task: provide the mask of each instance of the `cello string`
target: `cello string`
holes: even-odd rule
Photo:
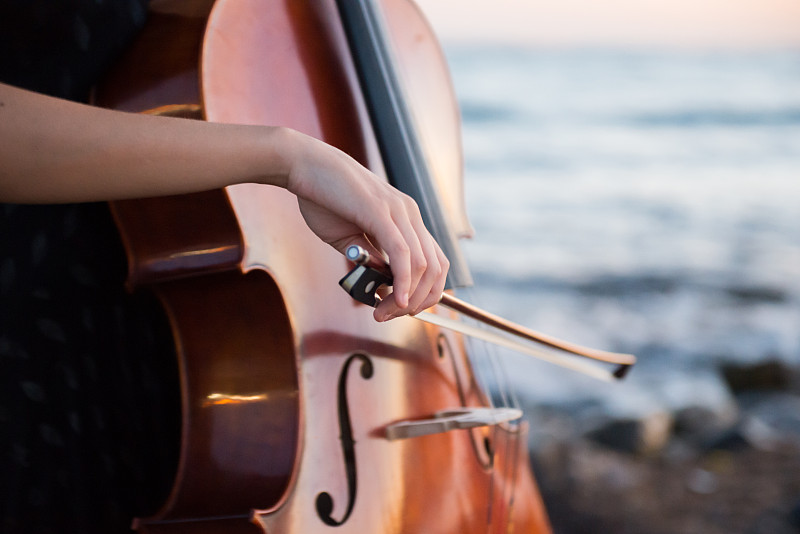
[[[494,396],[499,396],[500,404],[503,407],[519,408],[519,401],[514,388],[510,386],[508,371],[505,359],[501,358],[495,345],[469,336],[466,345],[472,345],[472,349],[468,351],[468,356],[473,360],[480,359],[479,369],[484,370],[488,367],[494,384],[481,384],[490,397],[490,403],[495,406]],[[464,292],[468,302],[479,304],[480,298],[473,286],[459,290]],[[487,325],[476,320],[465,317],[462,320],[484,330],[489,330]],[[485,378],[485,373],[479,373],[475,370],[478,379]]]
[[[375,57],[386,87],[393,90],[387,92],[389,103],[394,112],[394,116],[400,118],[409,117],[400,124],[410,125],[410,117],[411,110],[404,105],[405,101],[401,85],[395,77],[394,62],[390,60],[391,42],[385,38],[387,34],[383,11],[376,0],[366,0],[358,3],[365,29],[369,35],[369,40],[378,52]],[[494,347],[488,347],[488,343],[480,342],[481,350],[467,351],[467,357],[472,360],[471,353],[484,355],[484,360],[488,359],[495,387],[491,389],[484,388],[491,403],[494,407],[493,392],[499,394],[502,407],[518,407],[518,401],[513,391],[509,392],[507,373],[504,363],[500,360]],[[406,152],[412,155],[410,161],[416,165],[416,175],[421,176],[428,163],[414,141],[412,128],[399,128],[399,132]],[[435,200],[424,195],[416,200],[422,204]],[[434,235],[445,235],[449,232],[439,229]],[[465,344],[479,344],[470,337]],[[423,212],[430,212],[430,207],[421,206]],[[484,323],[477,326],[483,330],[488,329]],[[470,296],[475,297],[471,288],[467,291]],[[435,195],[435,188],[430,191]],[[480,378],[482,372],[475,377]],[[465,316],[461,320],[468,320]],[[479,322],[469,319],[473,323]]]
[[[472,359],[474,354],[487,361],[495,382],[495,387],[491,388],[486,384],[481,384],[483,390],[487,392],[491,406],[495,406],[494,397],[496,392],[500,396],[501,406],[520,409],[520,403],[514,387],[510,383],[506,358],[501,357],[498,346],[485,340],[467,336],[472,347],[467,349],[467,357]],[[496,466],[502,474],[511,476],[511,483],[500,486],[499,491],[503,493],[502,502],[509,503],[508,514],[513,507],[514,493],[517,484],[516,469],[519,454],[503,454],[501,458],[504,465]],[[467,301],[479,306],[483,304],[473,285],[463,289]],[[495,520],[493,516],[497,511],[494,506],[494,497],[489,502],[487,521],[487,533],[491,531],[491,526]],[[496,443],[502,436],[499,426],[493,426],[492,431],[492,442]],[[485,323],[472,319],[468,320],[484,331],[491,328]],[[496,490],[496,477],[491,476],[489,494],[493,496]],[[486,373],[479,373],[476,368],[473,372],[478,373],[478,379]],[[509,421],[511,425],[519,425],[521,422]],[[480,345],[481,350],[473,350],[475,345]],[[492,454],[492,462],[496,462],[496,455]]]

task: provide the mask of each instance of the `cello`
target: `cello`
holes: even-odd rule
[[[170,495],[155,516],[136,518],[134,526],[143,533],[458,532],[462,533],[549,532],[548,520],[528,464],[525,423],[507,421],[390,440],[389,428],[471,408],[492,408],[487,393],[479,386],[462,336],[445,329],[411,320],[375,323],[368,308],[354,301],[336,285],[349,263],[306,229],[293,196],[275,187],[246,184],[215,191],[174,197],[113,202],[112,209],[129,258],[129,287],[156,293],[170,322],[179,364],[182,417],[180,452]],[[352,51],[355,31],[341,7],[370,3],[357,0],[203,0],[185,1],[155,0],[147,28],[95,94],[97,106],[209,121],[290,126],[342,149],[376,173],[398,179],[384,127],[372,116],[364,76]],[[398,73],[414,72],[404,80],[413,119],[395,116],[395,120],[412,124],[421,141],[406,158],[427,167],[425,182],[397,186],[425,188],[417,202],[452,264],[451,286],[469,283],[469,273],[458,252],[457,237],[470,232],[459,200],[460,154],[458,115],[441,50],[419,10],[409,0],[382,0],[388,40],[394,44]],[[443,307],[433,313],[450,316]]]

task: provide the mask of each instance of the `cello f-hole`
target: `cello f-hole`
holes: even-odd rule
[[[327,492],[322,492],[316,496],[316,505],[317,515],[327,526],[340,526],[347,521],[354,507],[357,491],[357,473],[355,449],[355,440],[353,436],[351,420],[347,397],[347,380],[351,364],[357,360],[361,360],[360,376],[367,381],[374,375],[374,367],[369,357],[358,353],[350,356],[346,361],[339,376],[337,409],[340,429],[340,438],[348,491],[348,500],[347,507],[342,519],[336,520],[332,515],[334,504],[333,497]]]

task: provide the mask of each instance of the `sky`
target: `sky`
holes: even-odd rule
[[[423,10],[443,42],[517,42],[547,46],[629,46],[703,48],[755,48],[800,47],[800,0],[415,0]]]

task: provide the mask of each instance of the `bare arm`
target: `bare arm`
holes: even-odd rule
[[[0,84],[0,196],[4,201],[28,203],[49,203],[121,199],[191,192],[244,182],[268,183],[285,187],[289,166],[289,157],[282,145],[287,144],[285,132],[280,129],[216,124],[111,111],[48,97]]]
[[[285,128],[232,125],[110,111],[45,96],[0,84],[0,201],[28,203],[75,202],[135,198],[202,191],[247,182],[282,186],[297,195],[306,223],[319,237],[342,252],[351,244],[381,247],[388,255],[395,274],[394,299],[386,299],[375,312],[376,319],[417,312],[438,302],[449,263],[425,228],[414,202],[385,183],[344,153],[316,139]]]

